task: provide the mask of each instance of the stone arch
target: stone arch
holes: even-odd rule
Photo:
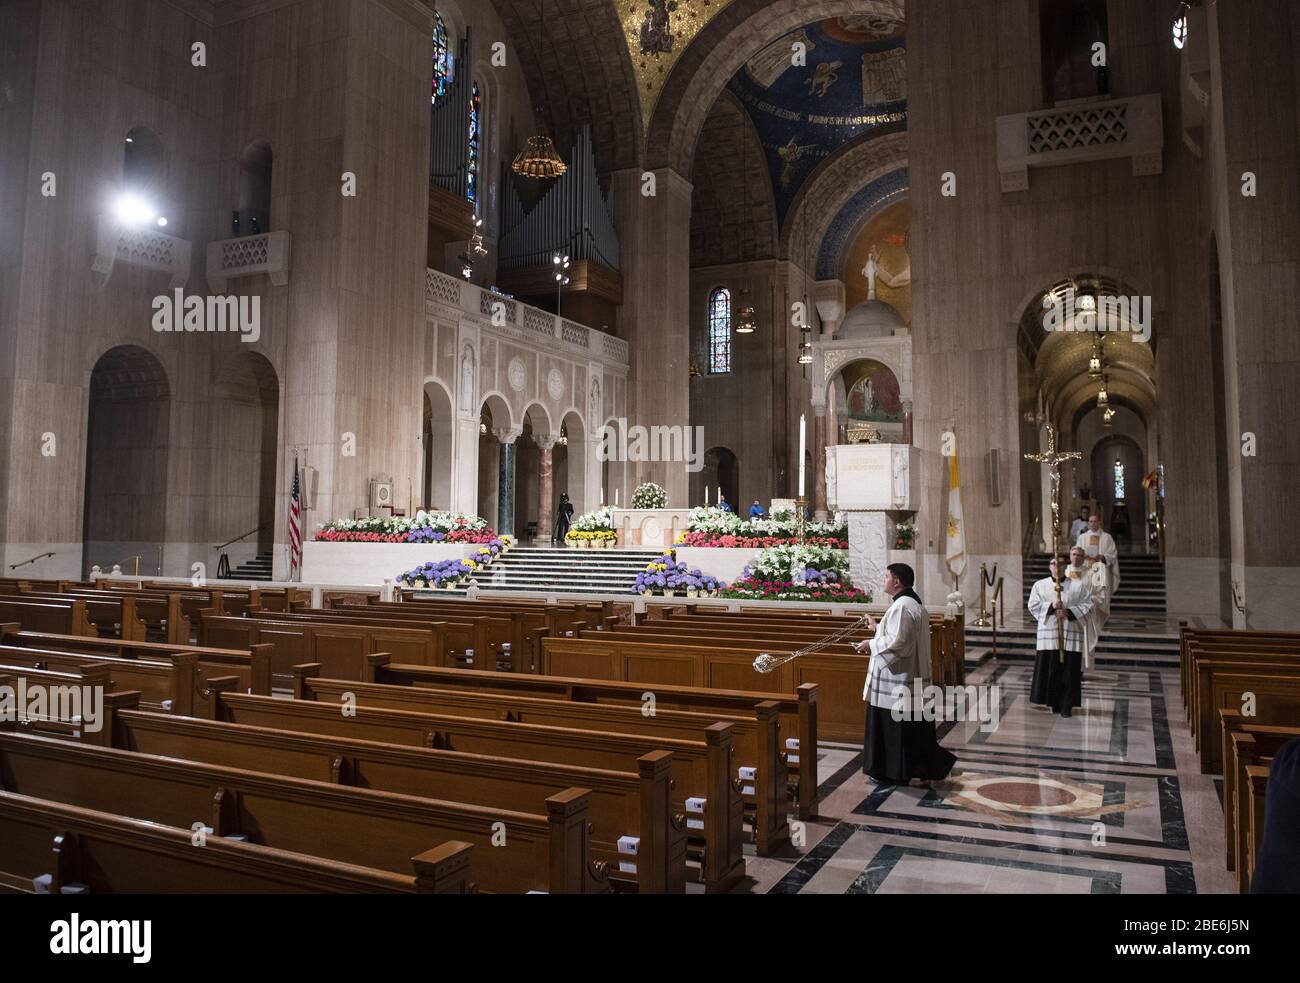
[[[452,393],[442,381],[434,377],[425,377],[423,389],[423,423],[422,427],[423,477],[421,502],[426,509],[447,510],[450,506],[453,497],[454,455],[456,417]]]
[[[159,568],[167,533],[168,471],[172,395],[169,378],[160,358],[142,346],[128,344],[111,347],[95,360],[89,373],[83,503],[83,576],[96,564],[107,571],[120,562],[124,571],[135,569],[130,557],[140,557],[139,570],[153,572]]]
[[[215,542],[224,542],[255,528],[256,535],[231,545],[227,552],[232,565],[272,552],[279,511],[276,507],[280,440],[280,384],[275,367],[264,354],[254,351],[241,351],[228,357],[219,365],[214,388],[214,401],[220,409],[213,413],[209,438],[212,449],[211,469],[224,485],[219,495],[212,496],[212,528]]]

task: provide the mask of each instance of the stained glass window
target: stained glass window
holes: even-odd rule
[[[433,67],[431,103],[435,104],[444,95],[454,79],[454,57],[445,24],[440,14],[435,13],[433,40]]]
[[[470,105],[468,144],[468,155],[467,198],[477,206],[479,193],[479,182],[482,111],[480,87],[476,80],[472,83]]]
[[[1113,499],[1117,502],[1122,501],[1125,497],[1125,467],[1121,461],[1117,459],[1114,465],[1114,494]]]
[[[731,369],[731,298],[728,289],[720,287],[714,290],[710,297],[709,306],[709,373],[714,374],[728,373]]]

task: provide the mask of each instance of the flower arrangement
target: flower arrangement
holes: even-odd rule
[[[898,550],[910,550],[913,548],[915,536],[915,523],[909,520],[897,524],[895,528],[895,538],[893,549]]]
[[[617,542],[617,536],[613,529],[612,509],[606,505],[596,510],[585,513],[574,520],[569,532],[565,536],[566,542],[571,546],[582,548],[610,548]]]
[[[668,551],[646,566],[645,570],[637,574],[632,589],[633,593],[648,595],[657,594],[672,596],[679,592],[688,597],[713,596],[726,585],[722,582],[702,573],[698,568],[690,570],[685,563],[676,561],[672,551]]]
[[[644,482],[634,490],[631,500],[631,509],[663,509],[667,503],[667,491],[661,486],[652,482]]]
[[[796,583],[790,580],[770,580],[750,576],[720,590],[718,596],[722,598],[750,600],[789,600],[846,603],[871,603],[871,594],[853,586],[828,579]]]
[[[466,560],[448,559],[435,562],[428,562],[399,575],[397,579],[402,585],[412,588],[446,588],[470,579],[479,565],[472,559]]]
[[[461,513],[441,512],[426,512],[421,510],[411,517],[382,517],[332,520],[321,525],[314,537],[316,541],[333,542],[433,543],[490,545],[495,541],[499,552],[503,552],[515,544],[510,537],[497,535],[482,518]]]
[[[728,534],[721,535],[703,532],[685,532],[677,534],[676,545],[691,547],[716,548],[765,548],[800,545],[800,541],[797,537],[751,536]],[[833,549],[847,550],[849,541],[826,536],[810,536],[805,538],[803,544]]]
[[[848,554],[845,550],[803,544],[790,546],[779,546],[762,550],[745,569],[745,577],[771,581],[791,582],[797,584],[810,581],[824,583],[831,582],[848,585]]]
[[[743,520],[735,514],[715,507],[696,507],[689,512],[687,530],[678,537],[678,544],[690,546],[730,548],[763,548],[774,546],[798,544],[798,529],[793,513],[785,511],[766,519]],[[807,522],[804,530],[806,543],[830,548],[847,549],[848,532],[845,520],[827,523]]]

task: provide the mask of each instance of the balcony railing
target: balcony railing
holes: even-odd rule
[[[1065,165],[1127,157],[1131,159],[1134,176],[1160,174],[1163,169],[1162,99],[1158,93],[1129,98],[1084,103],[1063,107],[997,118],[998,165],[1003,192],[1028,190],[1028,168]]]
[[[191,264],[191,242],[152,228],[138,228],[124,225],[110,215],[104,215],[99,218],[96,253],[92,266],[93,271],[102,275],[107,281],[117,262],[170,274],[169,289],[183,288],[189,280]]]
[[[223,294],[230,279],[264,273],[268,275],[272,284],[282,286],[289,283],[290,235],[288,231],[283,230],[211,242],[207,246],[206,264],[208,285],[212,293]]]
[[[452,308],[467,316],[474,316],[483,328],[500,332],[521,341],[544,345],[550,349],[568,349],[571,355],[598,359],[621,366],[629,365],[629,348],[627,342],[610,335],[481,288],[435,270],[426,269],[425,308],[432,314],[439,308]]]

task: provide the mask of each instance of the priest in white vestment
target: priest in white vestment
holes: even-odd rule
[[[896,563],[888,565],[883,583],[884,592],[893,600],[878,625],[869,615],[866,624],[875,636],[854,646],[860,651],[869,650],[871,654],[863,695],[868,704],[862,771],[879,784],[904,785],[913,780],[930,781],[946,778],[957,758],[938,743],[934,720],[912,719],[912,687],[925,687],[931,679],[928,613],[913,589],[916,574],[908,564]]]
[[[1109,617],[1109,603],[1105,572],[1102,567],[1088,567],[1086,555],[1081,547],[1075,546],[1070,550],[1070,563],[1067,569],[1067,577],[1088,587],[1092,600],[1092,610],[1080,623],[1084,638],[1083,669],[1092,669],[1094,652],[1099,640],[1100,632]]]
[[[1104,562],[1107,573],[1108,596],[1112,598],[1120,583],[1120,575],[1116,545],[1113,537],[1102,529],[1100,515],[1092,515],[1088,521],[1088,529],[1080,534],[1075,544],[1084,549],[1089,566]]]
[[[1082,669],[1085,647],[1084,622],[1090,616],[1093,606],[1092,592],[1086,583],[1065,578],[1066,556],[1053,557],[1049,564],[1051,575],[1034,583],[1028,603],[1029,611],[1037,623],[1036,658],[1030,693],[1030,704],[1044,705],[1063,717],[1070,717],[1074,708],[1081,706]],[[1061,597],[1055,592],[1060,579]]]

